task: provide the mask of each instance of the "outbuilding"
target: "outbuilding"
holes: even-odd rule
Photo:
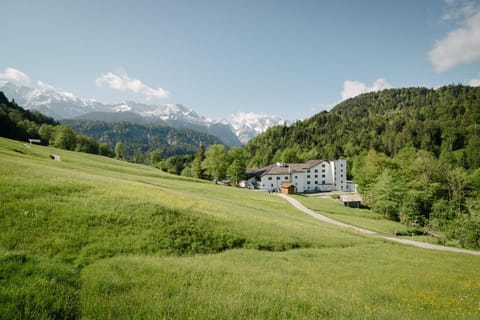
[[[339,197],[340,202],[344,204],[344,206],[358,208],[360,207],[363,200],[361,196],[357,194],[354,194],[350,195],[340,195],[340,199]]]
[[[295,186],[293,184],[287,183],[282,183],[281,186],[281,192],[287,194],[294,194],[295,192]]]

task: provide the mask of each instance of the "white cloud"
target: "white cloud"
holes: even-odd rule
[[[106,85],[113,89],[121,91],[129,91],[146,96],[148,98],[152,97],[165,98],[169,97],[169,92],[163,88],[159,88],[155,89],[146,85],[141,81],[137,79],[133,79],[129,78],[127,74],[118,75],[111,72],[106,73],[96,79],[96,85],[100,87],[105,84]]]
[[[380,78],[375,80],[371,87],[362,82],[348,80],[344,81],[342,93],[341,92],[342,101],[350,98],[354,97],[363,93],[378,91],[390,88],[392,88],[391,84],[389,84],[384,78]]]
[[[471,79],[469,82],[469,86],[475,87],[480,86],[480,78],[475,78],[477,79]]]
[[[454,19],[462,17],[464,20],[460,23],[460,27],[450,32],[441,40],[437,40],[434,47],[428,54],[429,60],[435,68],[437,72],[443,72],[457,65],[472,62],[480,58],[480,9],[474,6],[471,2],[467,1],[460,9],[444,16],[443,20]]]
[[[9,81],[14,82],[21,85],[27,86],[29,85],[31,81],[29,76],[23,72],[19,70],[12,68],[7,68],[3,71],[5,72],[0,73],[0,79]]]

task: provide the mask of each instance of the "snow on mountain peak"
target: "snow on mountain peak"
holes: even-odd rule
[[[241,112],[233,115],[230,120],[215,121],[204,116],[198,115],[195,111],[180,104],[149,105],[131,101],[115,104],[104,104],[91,99],[83,99],[69,92],[61,90],[39,80],[34,88],[18,85],[12,82],[0,81],[0,89],[10,99],[14,99],[20,105],[28,109],[38,110],[48,116],[58,119],[64,119],[73,118],[91,112],[133,112],[147,118],[158,118],[175,127],[183,127],[197,129],[203,128],[208,131],[214,131],[224,138],[229,134],[236,135],[241,142],[245,143],[270,127],[286,123],[281,117],[263,114]]]
[[[124,103],[125,104],[118,105],[113,108],[116,112],[127,112],[132,111],[132,109],[128,104]]]
[[[247,142],[257,135],[262,133],[272,126],[281,125],[286,123],[284,119],[278,116],[272,115],[254,113],[250,112],[246,113],[240,112],[236,114],[231,116],[230,123],[234,129],[235,134],[239,137],[239,140],[243,143]]]

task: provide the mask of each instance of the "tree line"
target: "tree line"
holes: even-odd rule
[[[210,145],[207,149],[202,145],[194,155],[174,156],[153,164],[163,170],[174,174],[201,179],[206,179],[223,180],[228,179],[231,183],[236,184],[244,180],[245,176],[247,160],[244,154],[243,149],[239,147],[235,147],[228,149],[222,144]]]

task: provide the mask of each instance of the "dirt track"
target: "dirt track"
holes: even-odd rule
[[[360,233],[365,234],[371,235],[387,240],[409,245],[432,250],[448,251],[451,252],[468,254],[480,256],[480,251],[476,251],[431,244],[418,241],[382,235],[376,232],[346,224],[327,217],[313,211],[307,208],[297,200],[285,194],[280,194],[278,195],[290,202],[293,206],[307,214],[319,220],[344,228],[348,228]]]

